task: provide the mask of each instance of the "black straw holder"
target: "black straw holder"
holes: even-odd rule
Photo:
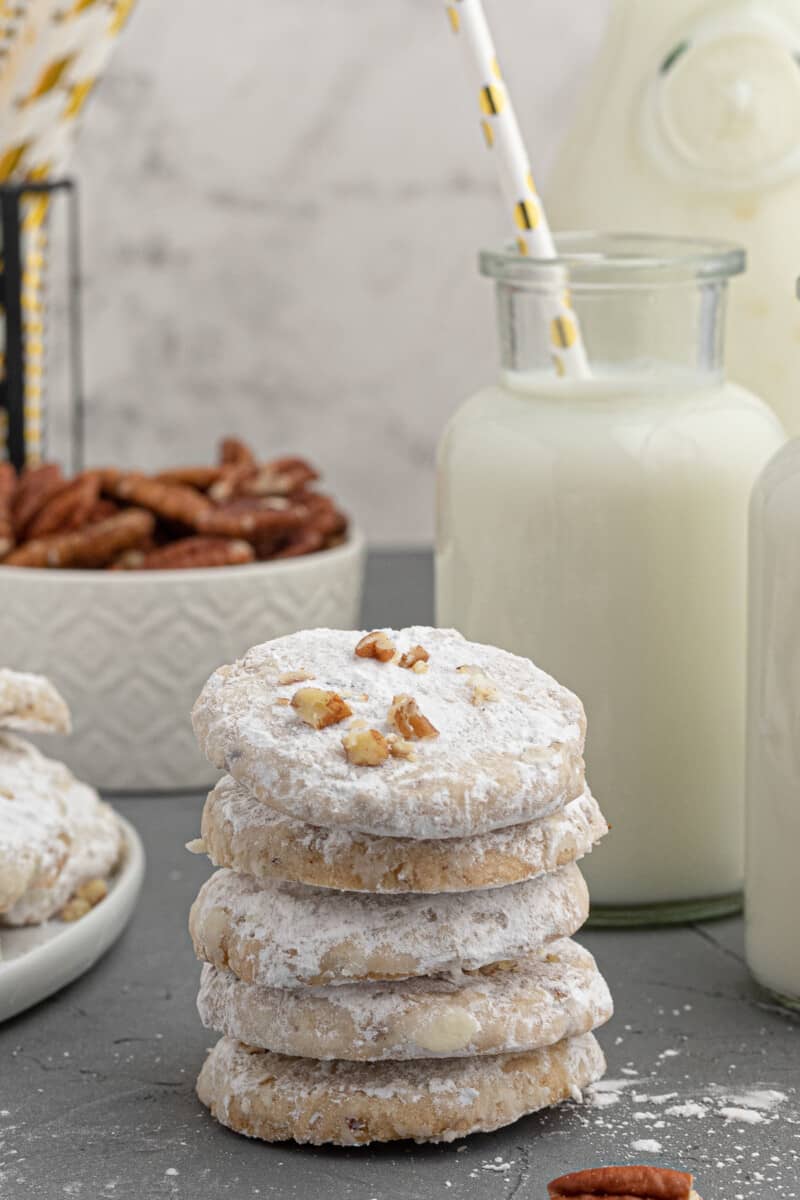
[[[22,303],[23,278],[22,235],[22,205],[27,196],[64,192],[68,202],[68,291],[71,463],[73,470],[82,469],[84,442],[84,410],[80,297],[80,254],[78,198],[76,185],[72,179],[0,185],[0,230],[2,234],[2,271],[0,275],[0,292],[5,318],[5,370],[0,380],[0,409],[5,409],[7,420],[7,456],[18,470],[26,464],[26,425],[25,402],[26,364]]]

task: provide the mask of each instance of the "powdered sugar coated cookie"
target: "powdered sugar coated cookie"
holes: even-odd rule
[[[71,726],[68,706],[53,684],[45,676],[15,671],[7,668],[0,668],[0,728],[22,732],[68,734]]]
[[[197,1095],[220,1123],[242,1134],[269,1141],[294,1140],[301,1143],[354,1146],[401,1139],[448,1142],[475,1132],[494,1130],[538,1109],[581,1095],[580,1090],[603,1075],[605,1063],[601,1049],[591,1033],[523,1054],[376,1064],[328,1062],[286,1057],[247,1046],[225,1037],[211,1050],[197,1080]]]
[[[551,940],[573,934],[588,916],[588,891],[577,865],[572,864],[552,873],[510,887],[460,894],[394,896],[332,891],[294,884],[255,880],[226,869],[217,871],[203,886],[190,912],[190,931],[199,959],[229,969],[242,979],[272,987],[296,988],[308,985],[405,978],[472,969],[525,956]]]
[[[193,725],[203,750],[214,765],[227,771],[257,797],[298,820],[316,825],[342,827],[385,836],[426,839],[464,837],[548,816],[582,793],[585,717],[579,699],[527,660],[493,647],[467,642],[457,631],[414,627],[385,634],[395,653],[389,661],[355,654],[363,633],[323,629],[302,631],[253,648],[240,662],[219,669],[207,683],[193,710]],[[384,738],[402,733],[406,723],[393,721],[390,712],[397,696],[407,696],[436,736],[405,734],[406,757],[388,755],[372,767],[349,758],[342,741],[354,721]],[[290,702],[303,687],[337,697],[324,728],[307,722]],[[428,655],[420,670],[400,665],[418,646]]]
[[[518,1052],[539,1048],[593,1030],[610,1018],[613,1008],[609,991],[590,953],[568,939],[554,942],[538,955],[518,962],[514,968],[485,974],[294,990],[268,988],[243,982],[230,972],[204,966],[197,1008],[205,1026],[245,1043],[284,1054],[324,1060],[378,1061]]]
[[[466,838],[424,840],[381,837],[340,828],[328,829],[299,822],[260,801],[229,776],[224,776],[208,796],[203,812],[201,838],[188,845],[194,853],[207,853],[213,864],[260,878],[291,881],[335,889],[382,893],[423,893],[460,892],[503,886],[535,877],[583,857],[609,830],[596,801],[588,790],[554,814],[532,822]]]

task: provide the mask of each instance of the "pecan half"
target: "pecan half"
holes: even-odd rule
[[[318,472],[304,459],[295,457],[284,457],[262,465],[257,468],[241,483],[242,493],[258,496],[287,496],[298,492],[308,484],[319,478]]]
[[[149,570],[160,569],[183,569],[243,565],[254,561],[255,556],[252,546],[247,542],[242,540],[196,536],[191,536],[158,547],[148,552],[139,565],[139,569]]]
[[[247,466],[255,468],[257,464],[255,456],[249,446],[243,441],[236,437],[225,437],[220,441],[219,453],[220,465],[225,466]]]
[[[209,512],[211,505],[207,497],[193,488],[179,483],[169,483],[138,473],[130,472],[112,481],[103,480],[103,488],[115,498],[126,501],[147,510],[164,519],[201,530],[202,517]]]
[[[16,540],[21,542],[27,535],[27,527],[51,495],[63,485],[63,477],[60,467],[53,463],[44,463],[37,466],[25,468],[19,478],[12,502],[12,517]]]
[[[89,523],[89,517],[99,497],[100,485],[100,476],[95,472],[82,472],[71,481],[63,484],[52,493],[29,523],[26,530],[28,540],[79,529]]]
[[[199,511],[193,524],[198,532],[206,535],[237,538],[253,541],[266,537],[287,534],[304,523],[307,514],[298,506],[278,506],[268,499],[238,497],[213,506],[204,496],[203,499],[209,507]]]
[[[190,466],[170,468],[157,473],[155,477],[158,481],[165,483],[175,483],[195,488],[200,491],[207,492],[210,487],[219,480],[223,472],[223,467],[213,466],[191,465]]]
[[[154,520],[152,514],[141,509],[131,508],[82,529],[33,540],[17,547],[4,561],[4,565],[22,567],[83,568],[102,567],[116,559],[123,551],[139,546],[153,534]]]
[[[565,1175],[550,1182],[548,1188],[550,1200],[588,1200],[592,1197],[615,1197],[627,1200],[690,1200],[693,1196],[693,1178],[690,1174],[666,1168],[646,1166],[609,1166],[590,1169]]]

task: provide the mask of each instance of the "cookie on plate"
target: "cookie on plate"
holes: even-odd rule
[[[247,1136],[264,1140],[351,1146],[402,1139],[448,1142],[478,1131],[490,1131],[513,1122],[528,1113],[580,1095],[580,1090],[600,1077],[606,1068],[603,1054],[593,1034],[585,1034],[546,1048],[515,1055],[380,1063],[324,1062],[285,1056],[247,1046],[225,1037],[208,1054],[197,1082],[198,1098],[223,1125]]]
[[[102,802],[94,789],[76,780],[63,764],[48,759],[32,746],[11,734],[0,736],[0,923],[11,925],[39,924],[62,910],[75,891],[91,880],[108,877],[119,861],[123,843],[121,829],[110,806]]]
[[[461,892],[502,886],[527,880],[581,858],[607,833],[608,827],[589,788],[559,811],[537,821],[467,838],[421,840],[384,837],[304,824],[261,802],[229,776],[224,776],[209,794],[202,814],[201,837],[187,845],[193,853],[207,853],[213,864],[264,879],[282,880],[335,889],[381,893],[424,893]]]
[[[59,876],[68,855],[69,847],[66,812],[63,800],[64,782],[58,783],[46,768],[46,760],[35,747],[9,733],[0,736],[0,914],[8,911],[30,887],[50,885]]]
[[[380,1061],[511,1053],[536,1049],[595,1029],[611,1017],[613,1009],[610,993],[590,953],[566,938],[554,943],[538,955],[518,962],[513,968],[486,975],[414,979],[405,981],[290,990],[244,983],[231,973],[205,964],[198,1000],[198,1011],[205,1026],[242,1042],[284,1054],[322,1060]]]
[[[572,863],[552,873],[508,887],[461,894],[413,895],[377,895],[310,888],[305,885],[258,880],[222,868],[206,881],[192,907],[189,925],[197,957],[221,968],[228,968],[246,982],[285,988],[404,978],[480,968],[529,955],[550,941],[576,933],[588,915],[588,890],[578,867]]]
[[[253,648],[238,663],[218,669],[209,679],[193,709],[193,725],[202,749],[214,765],[230,774],[259,799],[301,822],[399,838],[428,839],[467,837],[549,816],[584,793],[585,716],[579,699],[527,660],[497,648],[468,642],[454,630],[414,627],[371,634],[325,629],[302,631]]]
[[[71,724],[68,706],[55,687],[46,677],[36,674],[19,672],[8,668],[0,668],[0,728],[19,732],[65,734],[70,732]]]

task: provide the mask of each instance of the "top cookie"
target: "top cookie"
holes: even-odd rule
[[[265,802],[295,818],[319,826],[337,826],[378,835],[412,838],[465,837],[547,816],[582,793],[585,719],[580,700],[528,660],[493,647],[470,643],[454,630],[414,627],[373,638],[360,632],[320,629],[300,632],[254,647],[238,663],[220,668],[208,681],[192,712],[194,730],[207,757]]]
[[[20,672],[0,667],[0,728],[29,733],[49,733],[68,734],[71,726],[69,710],[66,703],[50,681],[42,675]]]

